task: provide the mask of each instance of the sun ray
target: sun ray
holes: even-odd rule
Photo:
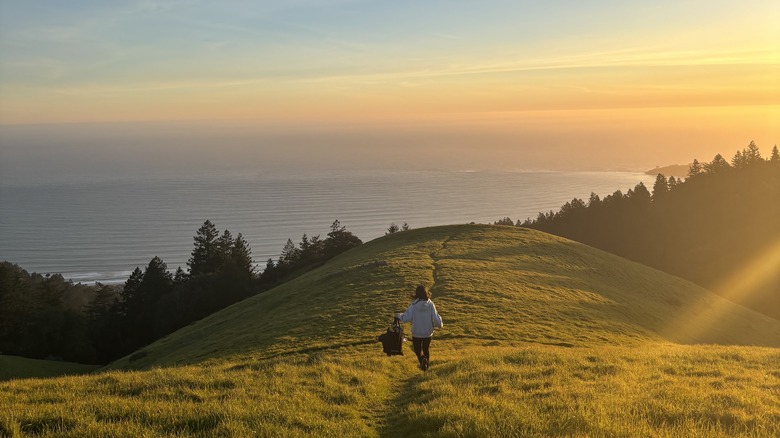
[[[780,238],[778,238],[718,285],[712,289],[718,296],[717,298],[699,301],[693,305],[671,324],[667,333],[675,337],[689,342],[704,343],[717,331],[718,324],[725,318],[729,317],[729,313],[734,311],[733,303],[743,303],[763,288],[767,286],[772,278],[780,274]]]

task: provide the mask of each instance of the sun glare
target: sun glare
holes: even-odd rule
[[[726,316],[734,313],[734,303],[743,303],[749,301],[751,296],[759,293],[775,276],[780,275],[780,238],[746,263],[732,275],[727,278],[719,285],[712,289],[720,298],[702,300],[695,303],[672,324],[668,333],[689,342],[699,343],[708,341],[708,334],[713,332]]]

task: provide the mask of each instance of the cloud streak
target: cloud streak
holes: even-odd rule
[[[778,10],[777,4],[758,0],[751,9],[714,5],[703,18],[696,6],[660,1],[647,18],[634,12],[629,2],[616,7],[574,1],[563,8],[540,4],[516,3],[479,6],[438,2],[385,4],[357,1],[326,1],[217,3],[166,1],[145,1],[119,6],[94,5],[78,1],[65,7],[59,4],[7,3],[0,19],[0,68],[4,103],[0,105],[0,123],[43,122],[75,107],[95,110],[95,119],[128,117],[135,110],[141,118],[145,107],[165,107],[172,118],[186,117],[194,103],[207,101],[215,113],[239,106],[265,114],[283,110],[292,115],[339,111],[364,114],[381,114],[413,107],[421,111],[505,111],[513,109],[621,106],[633,101],[638,105],[730,105],[741,102],[773,102],[779,92],[771,77],[780,66],[780,53],[770,37]]]

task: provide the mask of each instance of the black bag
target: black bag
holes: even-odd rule
[[[377,337],[377,341],[383,343],[383,352],[389,356],[394,355],[403,355],[402,343],[405,339],[403,329],[398,318],[394,318],[394,321],[391,327],[387,329],[387,332]]]

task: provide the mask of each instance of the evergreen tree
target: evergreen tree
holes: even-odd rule
[[[688,177],[691,178],[695,177],[701,174],[702,172],[702,167],[698,160],[694,159],[688,170]]]
[[[310,250],[311,245],[308,237],[306,233],[305,232],[302,236],[301,241],[299,244],[299,248],[301,252],[305,255],[308,255],[308,251]]]
[[[735,168],[743,168],[747,166],[756,164],[764,161],[761,155],[758,147],[753,140],[751,141],[747,148],[746,148],[741,151],[737,151],[732,159],[732,166]]]
[[[643,205],[649,205],[652,197],[650,193],[644,184],[641,182],[636,185],[633,191],[629,190],[629,197],[635,202],[637,202]]]
[[[97,283],[97,291],[92,299],[85,308],[85,314],[91,322],[92,321],[97,320],[108,315],[114,303],[119,299],[116,291],[113,287]]]
[[[140,285],[143,279],[143,273],[139,267],[136,267],[131,273],[125,283],[120,295],[120,300],[121,304],[120,311],[120,316],[124,317],[133,312],[131,309],[137,301],[137,293]]]
[[[279,258],[279,264],[284,265],[291,266],[296,264],[300,258],[300,249],[296,247],[292,240],[288,238],[287,242],[283,248]]]
[[[143,271],[137,266],[132,272],[125,283],[120,293],[120,298],[114,313],[117,317],[117,330],[119,342],[114,353],[118,356],[129,353],[139,345],[140,334],[138,332],[137,320],[138,316],[142,311],[142,300],[138,292],[143,279]]]
[[[185,282],[189,279],[189,275],[180,267],[178,267],[175,273],[173,278],[174,284],[180,284]]]
[[[652,197],[654,201],[658,200],[658,199],[663,197],[669,190],[669,186],[667,180],[665,176],[659,173],[657,176],[653,186]]]
[[[225,229],[222,235],[217,239],[216,244],[217,251],[214,263],[216,270],[218,270],[231,260],[234,243],[234,240],[229,230]]]
[[[669,192],[673,191],[678,185],[679,183],[677,179],[674,178],[676,177],[670,176],[668,179],[668,184],[667,182],[668,190]]]
[[[764,162],[764,161],[761,155],[758,147],[753,140],[751,141],[747,148],[743,151],[743,155],[746,165],[751,165]]]
[[[738,150],[735,154],[731,161],[733,167],[739,169],[743,168],[745,167],[747,163],[747,159],[743,153],[744,152]]]
[[[597,206],[601,204],[601,200],[599,196],[595,193],[591,192],[588,202],[588,207],[592,207]]]
[[[731,167],[727,161],[720,155],[722,154],[717,154],[714,158],[712,162],[703,165],[704,171],[708,174],[713,174],[721,172],[730,169]]]
[[[342,226],[338,220],[335,220],[331,226],[331,230],[324,242],[324,254],[326,258],[330,258],[362,243],[362,242],[357,236],[346,230],[346,227]]]
[[[411,230],[411,228],[407,222],[404,222],[401,228],[401,231],[407,231]]]
[[[145,304],[155,303],[162,295],[168,293],[172,289],[173,283],[173,276],[167,269],[167,264],[160,258],[155,256],[149,263],[144,272],[142,280],[138,287],[137,294]]]
[[[313,235],[309,240],[306,259],[313,262],[323,261],[324,257],[323,249],[324,247],[324,241],[320,237],[320,235]]]
[[[572,214],[586,207],[584,201],[578,198],[574,198],[562,206],[560,211],[560,215],[564,217]],[[507,219],[506,224],[511,225],[513,224],[512,220],[508,218],[504,218]]]
[[[336,233],[345,231],[346,227],[341,225],[339,220],[334,220],[330,227],[330,231],[328,235],[329,236]]]
[[[98,283],[98,289],[95,295],[85,309],[85,315],[87,319],[89,336],[95,349],[97,363],[107,363],[118,356],[121,343],[118,319],[119,303],[119,296],[115,288]]]
[[[156,338],[155,330],[157,326],[156,319],[158,313],[157,304],[163,296],[173,292],[173,277],[167,269],[167,265],[158,257],[154,257],[149,263],[144,271],[141,281],[137,288],[133,301],[130,307],[130,312],[127,316],[128,348],[133,350],[153,342]]]
[[[206,220],[202,226],[198,229],[194,238],[194,248],[188,263],[191,277],[215,272],[219,264],[217,243],[218,231],[215,226],[210,220]]]
[[[395,223],[391,223],[389,227],[387,228],[386,235],[391,234],[393,234],[399,231],[400,231],[400,227],[396,224]]]
[[[780,153],[777,146],[778,145],[774,145],[769,161],[774,164],[780,164]]]
[[[240,270],[240,271],[252,276],[254,272],[254,262],[251,256],[251,250],[241,233],[239,233],[234,240],[232,249],[231,250],[231,257],[232,261]]]

